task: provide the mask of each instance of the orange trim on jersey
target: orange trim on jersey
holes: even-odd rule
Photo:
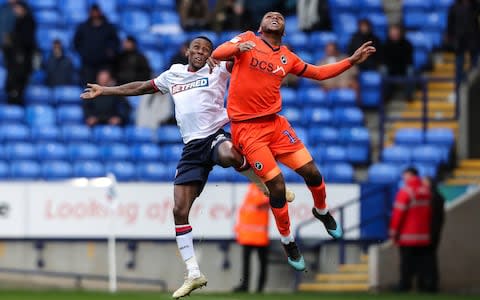
[[[280,154],[276,159],[288,167],[293,170],[296,170],[302,167],[313,160],[312,156],[311,155],[305,147],[302,149],[292,153],[288,153],[281,155]]]
[[[265,174],[262,178],[263,181],[266,182],[271,180],[280,174],[281,174],[281,171],[279,167],[277,166],[274,167],[274,168]]]

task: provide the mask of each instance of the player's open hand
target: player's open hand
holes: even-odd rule
[[[376,48],[372,46],[373,42],[369,41],[365,43],[355,51],[353,55],[349,58],[352,64],[359,64],[363,62],[370,56],[374,53],[376,52]]]
[[[210,57],[207,59],[207,63],[210,69],[210,73],[212,73],[213,69],[220,64],[220,61],[211,57]]]
[[[89,83],[82,94],[81,93],[80,97],[85,100],[89,99],[93,99],[103,94],[103,87],[97,84],[91,84]]]
[[[252,50],[256,45],[255,44],[253,41],[246,41],[246,42],[238,44],[238,46],[237,46],[240,52],[244,52]]]

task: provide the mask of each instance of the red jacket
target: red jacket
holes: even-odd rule
[[[430,245],[431,241],[430,233],[432,208],[431,210],[431,195],[430,188],[423,183],[419,177],[414,177],[405,183],[405,187],[401,188],[397,194],[394,204],[389,233],[390,237],[400,246],[425,246]]]

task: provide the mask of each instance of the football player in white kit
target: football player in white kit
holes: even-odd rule
[[[245,158],[233,147],[229,134],[222,129],[229,121],[224,104],[224,98],[230,73],[228,69],[228,63],[223,62],[214,67],[215,63],[211,61],[212,67],[206,64],[213,50],[213,44],[208,38],[201,36],[192,40],[187,51],[188,65],[174,64],[171,68],[152,80],[140,82],[133,82],[118,86],[108,87],[90,83],[81,95],[82,99],[92,99],[102,95],[111,95],[128,96],[148,94],[159,92],[172,94],[175,106],[175,116],[185,145],[183,151],[182,156],[177,166],[177,171],[174,182],[174,207],[173,211],[176,231],[176,239],[178,248],[187,268],[187,274],[184,284],[172,296],[177,299],[190,294],[190,292],[207,284],[207,279],[200,271],[194,252],[192,230],[188,218],[191,207],[194,201],[200,194],[207,180],[209,173],[215,164],[225,167],[233,167],[259,186],[264,193],[268,194],[268,190],[261,180],[255,175]],[[287,191],[288,196],[292,201],[294,196],[291,191]]]

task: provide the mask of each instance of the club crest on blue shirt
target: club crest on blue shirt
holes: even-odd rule
[[[186,83],[182,84],[178,84],[172,85],[172,90],[171,94],[173,95],[177,93],[183,92],[188,90],[201,87],[205,87],[209,86],[209,83],[208,78],[202,78]]]

